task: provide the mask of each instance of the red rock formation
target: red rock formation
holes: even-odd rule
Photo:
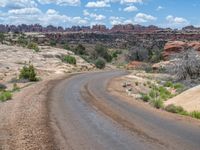
[[[163,56],[165,60],[168,60],[170,56],[170,55],[181,52],[182,51],[188,48],[192,48],[198,51],[200,51],[200,42],[195,41],[191,42],[175,41],[171,41],[167,43],[166,44],[164,47],[164,49]]]

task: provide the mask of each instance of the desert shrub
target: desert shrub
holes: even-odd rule
[[[39,52],[39,48],[37,43],[31,42],[27,45],[28,50],[29,49],[31,49],[35,51],[35,52]]]
[[[164,107],[164,105],[163,100],[159,99],[155,99],[151,101],[151,103],[155,108],[159,109]]]
[[[97,55],[93,57],[97,58],[100,57],[104,58],[107,62],[111,62],[112,61],[112,57],[108,52],[107,46],[106,48],[104,45],[98,44],[95,46],[95,54],[93,55]]]
[[[175,75],[176,75],[177,79],[180,80],[192,79],[196,79],[200,77],[200,58],[199,54],[196,50],[192,49],[185,49],[180,53],[173,56],[174,57],[176,58],[176,62],[172,65],[168,67],[168,71]]]
[[[145,94],[141,94],[141,99],[145,102],[149,102],[151,98],[150,99],[149,95]]]
[[[184,107],[178,106],[173,105],[175,104],[171,104],[167,106],[166,105],[165,110],[172,113],[176,113],[181,114],[181,113],[186,112],[183,108]]]
[[[199,119],[200,119],[200,112],[196,111],[194,111],[189,114],[189,115],[194,118]]]
[[[137,87],[139,84],[139,82],[136,81],[135,84]]]
[[[64,44],[63,47],[64,49],[69,50],[71,49],[68,44]]]
[[[4,43],[3,42],[5,38],[5,37],[4,33],[0,33],[0,43]]]
[[[36,76],[38,74],[36,74],[34,66],[29,64],[28,66],[25,65],[20,71],[20,73],[19,78],[22,79],[28,79],[30,81],[37,81],[38,80]]]
[[[168,81],[164,83],[164,86],[167,87],[173,87],[173,83],[170,81]]]
[[[62,60],[64,62],[71,64],[76,65],[76,58],[72,56],[68,55],[67,55],[63,57]]]
[[[95,62],[95,66],[100,69],[106,68],[105,67],[106,63],[104,59],[102,58],[98,58]]]
[[[0,91],[5,90],[7,88],[6,85],[0,83]]]
[[[56,41],[54,40],[50,40],[50,46],[54,47],[55,46],[57,45]]]
[[[176,90],[180,89],[184,89],[184,85],[180,83],[176,83],[175,85],[174,83],[174,87]]]
[[[18,44],[24,47],[25,47],[29,44],[28,43],[27,37],[26,39],[24,35],[22,35],[20,36],[19,37],[17,41]]]
[[[86,49],[82,44],[78,44],[78,45],[75,49],[75,54],[80,55],[86,55],[87,54]]]
[[[12,93],[9,91],[4,91],[0,93],[0,101],[4,102],[5,101],[12,99]]]

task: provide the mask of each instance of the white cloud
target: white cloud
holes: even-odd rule
[[[25,8],[30,7],[28,8],[33,7],[37,7],[37,3],[33,0],[0,0],[0,7],[7,7],[12,9]]]
[[[137,11],[139,9],[137,7],[133,6],[129,6],[125,8],[124,9],[125,12],[130,12]]]
[[[135,22],[134,21],[130,19],[126,19],[122,17],[119,17],[111,16],[109,19],[111,25],[125,24],[135,24]]]
[[[116,17],[112,16],[109,18],[110,22],[111,25],[122,24],[123,20],[124,19],[120,17]]]
[[[39,3],[43,4],[47,4],[54,3],[58,5],[65,6],[63,5],[76,6],[80,5],[81,1],[79,0],[38,0]]]
[[[110,1],[105,1],[107,0],[103,1],[99,1],[93,2],[88,2],[85,7],[93,8],[97,8],[110,7],[110,4],[108,2]]]
[[[30,14],[34,15],[32,14],[38,14],[42,13],[40,9],[36,8],[22,8],[20,9],[13,9],[8,11],[8,14],[13,15],[32,15]]]
[[[159,11],[165,8],[162,6],[158,6],[156,10]]]
[[[1,22],[4,24],[12,24],[16,25],[23,24],[35,24],[37,23],[46,26],[52,24],[50,25],[61,26],[70,26],[75,24],[78,25],[84,25],[88,24],[88,20],[86,18],[82,18],[78,16],[76,17],[72,17],[65,15],[60,14],[59,12],[53,9],[50,9],[45,12],[43,12],[37,8],[21,8],[23,9],[18,9],[10,10],[6,13],[1,13],[0,16]]]
[[[175,25],[185,25],[189,24],[189,21],[187,19],[179,17],[175,17],[171,15],[168,15],[166,18],[166,19],[169,25],[170,23],[172,26]]]
[[[106,16],[99,14],[94,13],[90,13],[86,10],[83,11],[84,16],[88,16],[95,19],[96,21],[100,21],[105,19],[106,17]]]
[[[154,21],[158,19],[157,18],[151,15],[143,13],[139,13],[135,16],[134,20],[135,22],[140,23],[145,23],[150,21]]]
[[[136,3],[143,3],[144,0],[121,0],[121,4]]]

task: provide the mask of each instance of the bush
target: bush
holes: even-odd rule
[[[64,49],[69,50],[70,50],[70,48],[68,44],[64,44],[63,47]]]
[[[54,46],[58,45],[57,44],[55,40],[51,40],[50,42],[50,46],[54,47]]]
[[[86,55],[87,53],[86,54],[86,49],[82,44],[78,44],[78,45],[75,49],[75,54],[80,55]]]
[[[184,114],[182,113],[187,112],[182,108],[184,107],[178,106],[173,105],[175,104],[171,104],[165,107],[166,112],[167,111],[173,113]]]
[[[145,102],[149,102],[151,98],[150,99],[149,95],[145,94],[141,94],[141,99]]]
[[[100,57],[104,58],[107,62],[111,62],[112,60],[112,56],[108,53],[108,49],[104,46],[100,44],[98,44],[97,46],[96,44],[95,51],[97,55],[96,57]]]
[[[177,91],[179,89],[180,90],[184,89],[184,85],[180,83],[176,83],[175,85],[174,83],[174,87]]]
[[[190,113],[190,116],[197,119],[200,119],[200,112],[196,111],[194,111]]]
[[[164,86],[167,87],[171,87],[172,88],[173,87],[173,83],[170,81],[166,81],[168,82],[165,82]]]
[[[39,48],[37,44],[38,43],[30,42],[27,47],[28,49],[32,49],[36,52],[39,52]]]
[[[5,38],[5,37],[4,33],[0,33],[0,43],[4,43],[3,42]]]
[[[76,65],[76,58],[72,56],[68,55],[65,56],[61,59],[63,60],[61,61],[66,62],[70,64]]]
[[[38,79],[36,77],[37,74],[36,74],[34,66],[29,64],[29,66],[24,66],[20,71],[20,73],[19,78],[22,79],[28,79],[30,81],[37,81]]]
[[[0,101],[4,102],[5,101],[12,99],[12,93],[8,91],[4,91],[0,93]]]
[[[3,90],[5,90],[7,88],[6,85],[0,83],[0,91]]]
[[[95,66],[100,69],[101,69],[105,68],[105,64],[106,64],[105,60],[101,58],[98,58],[95,62]]]
[[[163,100],[159,99],[155,99],[151,101],[152,105],[156,108],[159,109],[164,107],[164,105]]]

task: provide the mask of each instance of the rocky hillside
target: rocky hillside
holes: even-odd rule
[[[33,50],[15,46],[0,45],[0,83],[7,83],[14,79],[18,77],[20,69],[26,64],[30,63],[33,64],[40,78],[46,78],[47,76],[69,72],[78,71],[86,71],[94,68],[94,66],[88,63],[78,56],[74,55],[71,51],[67,51],[67,50],[50,47],[44,46],[40,47],[40,51],[38,52],[34,52]],[[70,55],[75,57],[77,62],[76,65],[72,65],[64,62],[62,62],[61,58],[66,55]]]
[[[196,41],[189,41],[185,42],[181,41],[169,41],[169,42],[165,44],[163,53],[163,57],[164,57],[166,61],[170,56],[170,55],[174,54],[179,53],[185,49],[191,48],[196,50],[199,51],[200,51],[200,42]]]

